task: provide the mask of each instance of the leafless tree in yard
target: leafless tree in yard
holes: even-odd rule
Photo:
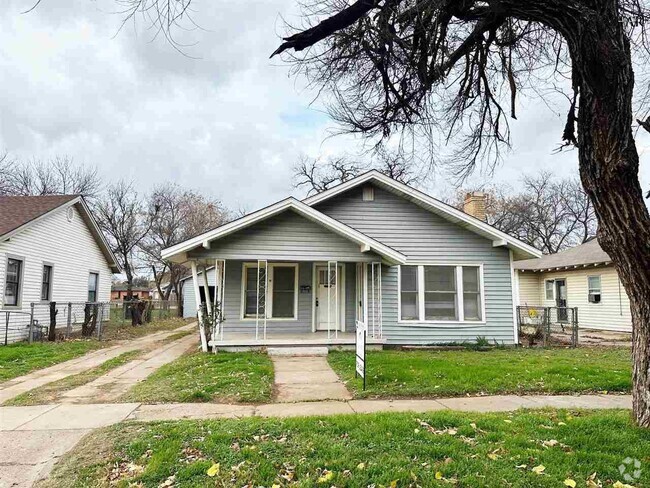
[[[319,158],[311,159],[303,155],[294,167],[294,188],[304,187],[308,188],[308,194],[319,193],[368,171],[374,169],[400,182],[411,185],[421,185],[427,180],[430,169],[430,165],[417,159],[411,155],[405,155],[400,149],[392,150],[379,146],[371,156],[370,161],[360,162],[346,156],[332,157],[324,159]]]
[[[107,238],[115,255],[126,277],[127,289],[127,299],[131,299],[133,295],[133,286],[136,276],[139,245],[152,229],[158,215],[158,208],[148,212],[132,184],[122,181],[115,184],[109,185],[104,195],[95,204],[93,210],[99,226]],[[132,324],[137,325],[141,323],[137,314],[132,314]]]
[[[182,278],[188,271],[187,267],[161,259],[161,250],[171,246],[225,223],[231,215],[218,200],[211,200],[194,191],[184,189],[173,183],[156,187],[148,199],[149,211],[157,214],[153,221],[150,231],[142,240],[139,246],[143,253],[144,258],[152,273],[159,293],[163,300],[168,300],[173,290],[177,297],[181,297]]]
[[[487,193],[486,217],[489,224],[549,254],[557,252],[583,243],[596,235],[597,221],[593,206],[584,190],[575,178],[558,179],[548,172],[543,171],[535,175],[526,176],[516,192],[508,191],[496,186],[476,188]],[[460,192],[453,205],[462,209],[462,202],[467,190]]]
[[[69,156],[58,156],[46,161],[34,160],[28,162],[12,159],[5,152],[4,156],[0,156],[0,194],[13,195],[79,194],[88,199],[97,198],[102,188],[102,182],[95,167],[76,164]]]

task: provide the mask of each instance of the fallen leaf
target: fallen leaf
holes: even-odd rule
[[[539,475],[543,474],[545,470],[545,466],[543,465],[539,465],[537,466],[532,468],[532,472],[533,472]]]
[[[360,462],[356,467],[356,469],[361,470],[365,469],[366,465],[364,462]]]
[[[392,480],[390,484],[390,488],[396,488],[399,480],[395,479],[396,480]]]
[[[334,477],[334,473],[331,471],[324,470],[323,475],[318,478],[318,482],[321,483],[325,483],[329,481]]]
[[[620,482],[621,481],[617,481],[611,486],[614,488],[635,488],[634,486]]]
[[[215,477],[220,471],[220,464],[218,463],[214,463],[207,471],[207,475],[211,477]]]
[[[564,485],[571,488],[576,488],[576,484],[575,480],[568,478],[564,480]]]
[[[443,473],[439,471],[438,470],[435,474],[435,479],[437,480],[441,480],[443,477]]]

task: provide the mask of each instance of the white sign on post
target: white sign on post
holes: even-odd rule
[[[363,387],[365,391],[365,367],[366,333],[366,329],[365,325],[361,322],[357,322],[356,333],[356,374],[363,378]]]

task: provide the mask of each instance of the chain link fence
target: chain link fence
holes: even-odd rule
[[[557,346],[565,346],[578,347],[578,307],[551,307],[517,306],[517,323],[519,335],[519,342],[530,347],[537,345],[544,347]]]
[[[179,316],[179,309],[178,302],[166,300],[124,300],[120,301],[112,301],[108,304],[110,308],[109,317],[110,322],[119,324],[132,323],[134,318],[140,318],[141,322],[145,323]]]

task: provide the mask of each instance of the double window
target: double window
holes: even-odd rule
[[[248,318],[255,318],[258,305],[258,288],[259,290],[259,316],[276,319],[297,319],[298,273],[298,264],[287,264],[269,263],[266,269],[260,267],[259,274],[257,264],[244,264],[243,289],[243,305],[243,317]]]
[[[13,258],[8,258],[7,260],[5,284],[4,297],[4,306],[20,306],[20,297],[23,266],[23,262],[21,259]]]
[[[482,275],[480,266],[436,266],[421,265],[417,266],[400,266],[400,320],[405,321],[434,322],[464,322],[483,321]]]
[[[41,289],[41,301],[50,301],[51,299],[52,278],[52,274],[53,268],[51,265],[44,265],[43,267]]]
[[[90,272],[88,280],[88,302],[97,302],[97,295],[99,275],[98,273]]]
[[[591,303],[601,303],[601,276],[588,276],[588,301]]]

